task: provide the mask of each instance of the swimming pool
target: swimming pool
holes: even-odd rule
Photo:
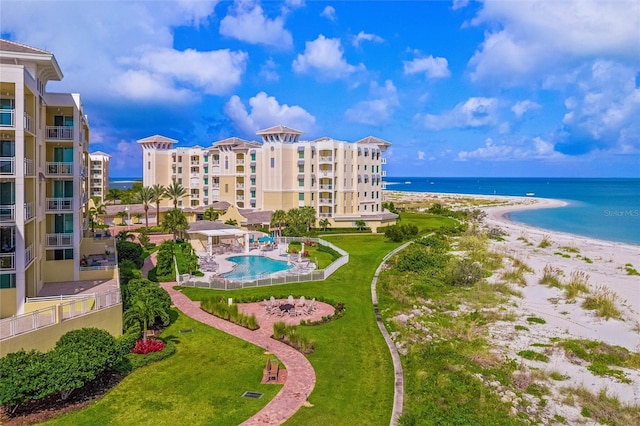
[[[236,265],[232,271],[222,275],[224,278],[233,280],[246,281],[253,280],[266,277],[270,274],[290,269],[294,266],[287,263],[287,262],[275,260],[261,256],[235,256],[227,258],[227,260],[236,264]]]

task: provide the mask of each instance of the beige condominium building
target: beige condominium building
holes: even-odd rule
[[[89,178],[89,193],[91,198],[99,199],[99,202],[103,203],[108,192],[109,180],[109,164],[111,156],[100,151],[89,154],[90,161]]]
[[[180,207],[198,209],[222,200],[240,208],[262,211],[288,210],[309,205],[316,209],[318,219],[326,218],[335,227],[353,227],[357,220],[363,220],[373,228],[395,223],[396,215],[382,210],[382,196],[385,159],[382,155],[390,143],[372,136],[353,142],[342,141],[327,137],[311,140],[300,140],[302,132],[280,125],[256,132],[261,142],[249,141],[235,137],[217,141],[207,148],[199,146],[187,147],[175,147],[178,141],[158,135],[138,140],[143,150],[143,186],[158,184],[166,186],[177,180],[188,192],[180,203]]]
[[[46,92],[48,81],[59,81],[64,77],[53,53],[7,40],[0,40],[0,319],[46,307],[46,303],[36,306],[27,299],[39,296],[42,289],[50,283],[71,283],[89,279],[93,281],[117,276],[117,267],[85,270],[81,266],[81,256],[97,253],[104,255],[107,247],[113,248],[113,241],[94,242],[94,238],[85,238],[87,227],[89,126],[79,94]],[[2,339],[6,330],[2,327]],[[0,346],[9,344],[5,340]]]

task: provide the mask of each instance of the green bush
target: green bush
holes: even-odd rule
[[[169,240],[162,243],[158,251],[156,267],[156,277],[159,282],[164,282],[175,281],[176,277],[176,273],[174,265],[174,242]]]
[[[466,258],[455,258],[449,266],[447,275],[449,284],[455,286],[459,286],[468,287],[472,286],[478,282],[483,278],[484,274],[482,267],[478,262],[474,262],[472,259]]]
[[[127,284],[122,286],[123,298],[123,309],[126,311],[131,305],[136,298],[142,298],[146,300],[150,298],[154,299],[158,299],[162,308],[166,311],[169,311],[171,304],[171,299],[167,291],[148,279],[142,278],[131,280]]]
[[[158,339],[166,343],[165,347],[162,351],[158,352],[151,352],[147,354],[137,354],[129,353],[126,357],[130,364],[132,370],[143,367],[155,362],[168,358],[176,352],[176,347],[174,343],[170,341],[166,341],[162,339]]]
[[[118,263],[120,281],[121,285],[129,282],[130,280],[138,278],[142,278],[142,274],[136,263],[128,259],[126,259]]]
[[[50,368],[49,358],[43,353],[34,350],[27,352],[22,350],[8,354],[4,357],[0,359],[0,403],[8,413],[13,413],[19,405],[32,400],[40,399],[52,393],[51,389]]]
[[[121,336],[116,339],[117,344],[119,353],[123,356],[130,354],[134,347],[137,341],[141,336],[141,329],[139,324],[136,324],[125,331]]]
[[[218,300],[210,298],[202,301],[201,304],[201,309],[202,309],[217,317],[224,319],[251,330],[255,330],[259,328],[255,315],[246,315],[238,312],[238,308],[237,304],[230,305],[223,299]]]
[[[118,261],[119,263],[125,260],[130,260],[136,264],[137,268],[141,268],[144,262],[142,255],[143,249],[140,244],[128,241],[121,241],[117,243]]]

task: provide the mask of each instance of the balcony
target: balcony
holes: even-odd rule
[[[34,177],[35,175],[35,169],[33,165],[33,160],[29,159],[24,159],[24,176],[29,177]]]
[[[323,177],[333,177],[334,173],[332,169],[322,169],[318,171],[318,174]]]
[[[245,187],[243,183],[236,183],[236,189],[241,190],[243,190]]]
[[[46,140],[59,140],[72,141],[74,134],[74,126],[46,126]]]
[[[4,271],[8,271],[15,270],[15,253],[0,253],[0,270]]]
[[[387,163],[387,161],[385,157],[382,157],[381,159],[381,163],[382,165],[386,165]]]
[[[220,186],[219,183],[213,183],[211,186],[211,188],[215,190],[219,190]]]
[[[24,206],[24,221],[32,219],[35,215],[35,210],[33,206],[33,203],[25,203]]]
[[[25,112],[24,115],[24,130],[25,130],[31,133],[35,133],[34,128],[34,122],[32,117]]]
[[[15,121],[15,109],[4,109],[0,110],[0,127],[14,127]]]
[[[236,201],[244,202],[244,198],[243,194],[241,197],[241,195],[237,195],[236,197]]]
[[[320,186],[319,184],[319,189],[322,190],[331,190],[333,189],[333,185],[328,185],[324,184],[326,185],[321,184]]]
[[[73,162],[46,162],[46,175],[51,176],[73,176]]]
[[[333,203],[333,202],[332,198],[319,198],[318,202],[319,202],[320,205],[332,205]]]
[[[190,163],[191,166],[199,166],[199,161],[197,160],[191,160]]]
[[[73,198],[46,198],[46,205],[48,211],[73,211]]]
[[[25,250],[25,267],[27,267],[32,261],[34,259],[33,254],[33,245],[29,245]]]
[[[333,157],[331,156],[320,156],[319,158],[319,162],[324,163],[332,163],[333,161]]]
[[[387,175],[386,171],[384,170],[383,169],[380,173],[381,177],[386,177]]]
[[[211,165],[214,167],[219,167],[220,165],[219,159],[218,161],[212,161]]]
[[[15,205],[0,205],[0,222],[11,222],[15,221]]]
[[[0,157],[0,175],[14,175],[15,173],[15,157]]]
[[[320,218],[331,218],[333,216],[331,212],[322,212],[318,214],[319,219]]]
[[[68,234],[64,233],[55,233],[53,234],[46,234],[46,247],[51,248],[60,247],[64,247],[73,246],[73,234],[69,233]]]
[[[241,158],[237,159],[236,160],[236,165],[244,165],[245,163],[244,159],[239,159]]]

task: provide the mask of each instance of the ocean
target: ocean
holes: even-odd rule
[[[567,207],[530,210],[511,213],[510,218],[515,221],[546,229],[612,241],[636,244],[640,245],[640,179],[634,178],[439,178],[417,177],[386,177],[387,190],[407,192],[433,192],[513,196],[524,196],[528,193],[533,193],[537,197],[563,200],[568,203]]]
[[[132,187],[134,183],[139,181],[142,182],[142,178],[109,178],[109,189],[122,189],[120,190],[129,189]]]

